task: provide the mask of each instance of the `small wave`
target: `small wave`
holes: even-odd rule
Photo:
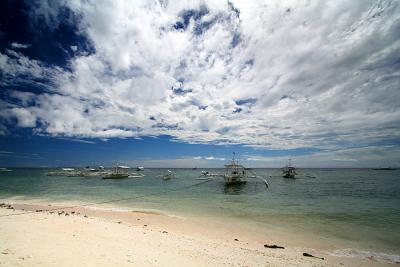
[[[356,249],[349,248],[345,249],[335,250],[331,252],[328,252],[329,255],[339,257],[361,258],[363,258],[373,260],[384,263],[396,263],[396,264],[400,263],[400,255],[373,252],[369,251],[358,250]]]

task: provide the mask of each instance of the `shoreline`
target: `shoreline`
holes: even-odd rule
[[[372,255],[366,254],[362,259],[354,256],[351,249],[343,248],[337,251],[326,250],[323,244],[318,246],[311,238],[297,236],[293,237],[290,233],[278,232],[268,230],[261,232],[257,229],[249,229],[235,223],[220,222],[190,217],[184,217],[152,210],[132,209],[115,209],[109,206],[97,206],[83,207],[73,203],[36,202],[27,200],[4,199],[0,201],[9,203],[13,209],[4,207],[0,208],[0,216],[16,213],[28,213],[14,216],[0,217],[2,227],[0,231],[0,239],[5,241],[0,247],[0,259],[0,264],[13,265],[18,262],[28,265],[27,258],[7,251],[23,251],[28,254],[35,254],[30,261],[29,265],[35,266],[35,260],[46,261],[49,256],[56,264],[47,264],[51,266],[59,265],[71,266],[70,262],[66,261],[66,249],[70,248],[72,244],[85,246],[90,253],[84,251],[76,254],[93,261],[87,265],[109,265],[108,261],[97,262],[96,258],[92,256],[97,255],[96,248],[100,242],[103,250],[118,253],[127,253],[122,259],[116,259],[110,254],[110,261],[116,261],[114,265],[133,265],[126,259],[126,255],[134,255],[137,261],[132,264],[143,266],[167,266],[171,253],[182,264],[193,266],[237,265],[242,266],[285,266],[289,265],[308,266],[379,266],[393,266],[396,262],[388,263],[383,254]],[[54,255],[43,257],[43,252],[51,248],[42,248],[40,253],[32,248],[45,243],[46,238],[56,236],[64,240],[58,247]],[[110,243],[123,243],[122,251],[115,252],[113,247],[109,247]],[[71,229],[79,233],[81,237],[81,243],[76,244],[76,235],[68,235]],[[22,241],[28,238],[34,242],[31,248],[27,247]],[[264,244],[281,246],[285,249],[277,249],[265,248]],[[323,259],[304,257],[302,253],[308,253]],[[163,248],[162,253],[154,251],[154,246]],[[104,238],[104,229],[110,229],[107,233],[107,238]],[[39,230],[45,226],[45,235]],[[132,246],[136,248],[132,252]]]

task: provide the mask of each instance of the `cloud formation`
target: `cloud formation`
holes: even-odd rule
[[[146,1],[74,1],[42,1],[34,3],[30,13],[32,24],[45,21],[52,28],[60,24],[60,12],[67,8],[80,19],[75,22],[80,34],[85,36],[94,48],[92,52],[82,51],[79,44],[72,46],[68,69],[49,65],[23,55],[21,44],[11,43],[10,49],[0,55],[1,85],[27,84],[41,88],[40,93],[24,92],[9,90],[10,98],[0,102],[2,120],[20,127],[31,127],[36,133],[57,136],[84,138],[103,138],[169,135],[177,140],[192,143],[242,144],[263,148],[285,149],[304,147],[329,148],[363,146],[400,138],[400,104],[398,100],[400,84],[400,5],[398,1],[276,1],[264,3],[257,1]]]
[[[12,47],[18,49],[25,49],[30,47],[31,45],[26,44],[22,44],[15,42],[11,44]]]

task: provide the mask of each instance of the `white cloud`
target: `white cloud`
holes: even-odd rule
[[[225,158],[216,157],[212,156],[207,156],[209,157],[205,157],[204,159],[209,160],[214,160],[225,161]]]
[[[35,127],[36,125],[36,116],[33,115],[29,110],[21,108],[14,108],[10,110],[13,115],[17,118],[18,118],[17,126],[22,127]]]
[[[11,42],[11,46],[14,48],[19,49],[25,49],[30,47],[32,45],[28,44],[23,44],[15,42],[13,42],[12,44]]]
[[[296,167],[334,167],[332,168],[340,167],[347,168],[351,167],[353,168],[357,167],[361,168],[368,167],[376,167],[397,166],[398,164],[400,152],[400,148],[393,146],[369,146],[367,147],[343,148],[332,150],[322,151],[307,155],[291,156],[292,162]],[[258,167],[276,167],[283,166],[287,163],[288,157],[286,156],[269,157],[257,155],[249,155],[244,158],[244,160],[249,166]]]
[[[96,51],[91,55],[78,54],[70,60],[71,72],[51,67],[11,50],[6,54],[0,54],[0,68],[7,76],[1,83],[6,84],[30,77],[32,83],[45,87],[46,93],[38,95],[14,95],[22,101],[22,106],[5,105],[8,111],[2,114],[16,117],[20,127],[35,127],[36,133],[74,137],[96,137],[100,138],[172,135],[175,139],[191,143],[208,142],[221,144],[238,143],[256,147],[285,149],[308,146],[333,149],[355,143],[364,145],[388,139],[399,139],[400,103],[398,99],[400,84],[399,64],[400,41],[398,33],[400,26],[400,4],[392,1],[277,1],[265,4],[257,1],[239,1],[234,4],[240,15],[225,1],[162,2],[136,1],[84,1],[74,0],[55,5],[43,0],[32,14],[53,25],[58,25],[57,16],[61,6],[67,7],[80,17],[78,28],[89,40]],[[51,83],[40,84],[33,78],[46,77]],[[185,22],[183,14],[189,19],[186,27],[177,27],[177,22]],[[170,90],[179,80],[182,88],[177,91]],[[253,103],[241,104],[236,100],[254,99]]]

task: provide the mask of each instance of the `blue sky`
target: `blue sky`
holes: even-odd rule
[[[188,1],[183,3],[162,1],[42,1],[3,1],[0,5],[0,166],[61,166],[126,164],[153,167],[221,167],[235,151],[246,165],[256,167],[281,167],[290,156],[296,165],[304,167],[359,167],[400,166],[400,104],[398,100],[400,84],[400,4],[396,1],[265,1]]]
[[[107,141],[97,140],[87,140],[38,136],[9,137],[0,139],[1,147],[5,149],[0,152],[0,164],[4,166],[84,166],[89,165],[93,166],[100,165],[110,166],[123,164],[134,166],[145,165],[149,167],[169,167],[173,165],[177,167],[222,167],[232,156],[232,151],[235,151],[237,157],[241,160],[245,161],[247,157],[256,154],[262,156],[277,157],[291,155],[302,155],[312,153],[312,150],[304,149],[294,149],[289,151],[275,150],[267,151],[263,150],[259,151],[240,145],[232,145],[226,146],[206,144],[189,144],[171,141],[171,137],[167,136],[151,137],[145,137],[138,139],[129,138],[123,139],[114,138]]]

